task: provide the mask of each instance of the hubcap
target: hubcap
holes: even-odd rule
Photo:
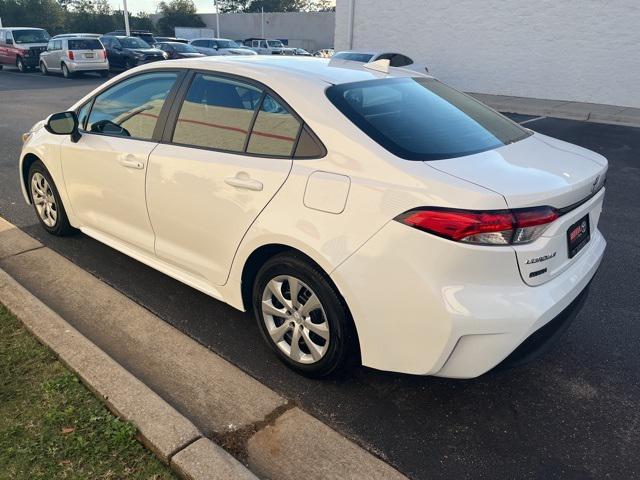
[[[33,201],[37,212],[42,221],[49,227],[54,227],[56,223],[58,216],[57,206],[55,200],[51,187],[45,177],[41,174],[37,172],[32,176],[31,185],[31,192]]]
[[[262,311],[264,321],[271,339],[282,352],[294,361],[304,364],[312,364],[319,361],[326,353],[330,342],[330,335],[329,326],[324,309],[317,296],[306,284],[294,277],[286,275],[274,277],[266,286],[262,296]]]

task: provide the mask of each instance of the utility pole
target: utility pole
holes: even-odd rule
[[[221,38],[220,27],[219,18],[219,14],[220,14],[217,0],[214,0],[214,4],[216,11],[216,34],[217,38]]]
[[[125,27],[125,32],[126,36],[130,36],[130,32],[129,19],[127,5],[127,0],[123,0],[123,6],[124,10],[123,11],[124,15]]]
[[[261,7],[261,38],[265,38],[264,35],[264,9],[265,8]]]

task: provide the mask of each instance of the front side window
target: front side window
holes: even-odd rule
[[[336,85],[328,88],[326,92],[328,98],[342,113],[371,138],[396,156],[409,160],[434,160],[459,157],[497,148],[524,139],[531,134],[514,122],[490,109],[474,99],[432,78],[395,78],[374,80]]]
[[[62,48],[62,42],[61,40],[57,40],[55,41],[54,42],[54,50],[61,50]]]
[[[141,74],[119,83],[97,96],[90,114],[87,126],[89,132],[128,137],[145,140],[152,139],[154,130],[166,98],[174,85],[178,75],[174,72],[153,72],[155,73]]]
[[[282,105],[270,95],[265,95],[252,130],[247,149],[247,152],[257,154],[273,156],[283,156],[287,157],[291,155],[294,148],[300,127],[300,122]]]
[[[249,129],[262,92],[256,87],[230,79],[204,74],[197,74],[194,78],[181,108],[176,124],[173,136],[173,142],[180,144],[210,148],[235,152],[243,152]]]
[[[268,45],[273,48],[283,48],[284,46],[281,41],[277,40],[270,40],[269,42],[268,40]]]
[[[50,38],[49,34],[44,30],[36,29],[31,30],[13,30],[13,39],[16,44],[41,43],[46,43]]]
[[[48,42],[47,47],[47,51],[53,51],[55,49],[54,45],[54,41],[52,40]]]
[[[191,42],[191,45],[199,47],[202,47],[204,45],[204,41],[200,40],[195,40]]]

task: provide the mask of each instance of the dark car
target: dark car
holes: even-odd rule
[[[189,43],[189,40],[181,38],[171,37],[157,37],[156,35],[155,39],[156,43],[165,42],[177,42],[187,44]]]
[[[105,48],[110,67],[117,69],[129,69],[141,64],[167,59],[168,55],[161,50],[150,46],[145,42],[139,38],[135,37],[117,36],[104,36],[100,38]]]
[[[154,46],[157,41],[154,36],[153,33],[146,30],[130,30],[130,35],[128,36],[136,37],[141,39],[151,46]],[[127,36],[125,30],[118,30],[112,32],[106,33],[105,36]]]
[[[193,58],[206,56],[198,51],[191,45],[177,42],[158,42],[155,46],[160,49],[167,53],[169,59],[188,58]]]

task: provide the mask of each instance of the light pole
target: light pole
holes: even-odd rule
[[[219,17],[219,9],[217,0],[214,0],[214,4],[216,11],[216,36],[219,38],[221,38],[220,30]]]
[[[127,0],[123,0],[123,5],[124,11],[123,9],[124,14],[125,28],[125,32],[126,36],[130,36],[130,30],[128,13],[127,4]]]

